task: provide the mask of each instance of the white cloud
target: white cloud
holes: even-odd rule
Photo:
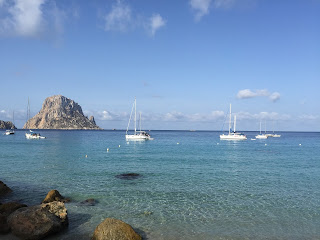
[[[46,0],[31,0],[27,1],[23,0],[13,0],[12,4],[8,4],[5,6],[5,10],[8,14],[7,17],[1,20],[0,31],[1,35],[10,35],[12,34],[22,36],[34,36],[38,34],[43,26],[43,18],[42,7]],[[5,1],[2,1],[2,6]]]
[[[270,95],[268,91],[268,90],[265,89],[259,90],[254,91],[254,92],[249,89],[243,89],[245,90],[240,90],[237,95],[237,98],[242,99],[251,98],[261,96],[268,96]]]
[[[214,3],[214,7],[217,8],[228,8],[232,7],[235,3],[235,0],[215,0]]]
[[[55,1],[41,0],[0,0],[0,8],[2,4],[3,18],[0,18],[0,35],[5,36],[37,37],[44,33],[49,33],[51,39],[52,33],[56,33],[61,34],[63,31],[63,20],[65,19],[65,15],[63,11],[58,8]]]
[[[150,27],[151,35],[154,36],[157,30],[162,27],[166,25],[166,21],[159,15],[161,14],[153,14],[151,18],[150,19]]]
[[[236,2],[236,0],[190,0],[189,3],[192,9],[194,10],[195,14],[195,20],[197,21],[201,20],[202,17],[208,14],[209,14],[211,6],[213,5],[213,7],[217,9],[222,8],[228,9],[234,6]]]
[[[131,27],[132,21],[132,11],[130,6],[128,5],[123,4],[120,0],[118,0],[116,4],[113,5],[111,10],[105,17],[105,30],[108,31],[116,31],[125,32]]]
[[[127,32],[134,29],[143,29],[148,32],[153,37],[157,31],[162,27],[166,25],[166,21],[160,14],[156,13],[151,16],[152,17],[147,18],[135,12],[129,5],[124,3],[120,0],[117,0],[115,4],[113,4],[110,12],[106,14],[103,18],[105,22],[104,30],[106,31],[123,32]]]
[[[211,5],[211,0],[190,0],[189,5],[190,3],[191,8],[195,11],[195,19],[198,21],[204,16],[208,14],[209,13],[210,3]]]
[[[310,121],[311,119],[311,121],[320,119],[320,117],[316,115],[310,115],[304,114],[300,116],[299,115],[299,119],[303,121],[305,120]]]
[[[258,120],[256,121],[263,120],[279,120],[283,121],[292,119],[292,117],[290,115],[286,114],[281,114],[274,112],[266,112],[254,113],[254,114],[247,112],[238,112],[237,114],[236,112],[237,118],[237,119],[242,120]]]
[[[252,91],[249,89],[242,89],[244,90],[240,90],[237,94],[237,98],[240,99],[245,99],[257,97],[269,97],[270,100],[274,102],[280,99],[280,93],[277,92],[269,93],[270,92],[266,89],[264,89]]]
[[[280,99],[280,94],[277,92],[272,93],[269,97],[270,99],[270,100],[274,102]]]

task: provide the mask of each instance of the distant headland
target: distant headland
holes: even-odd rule
[[[83,115],[81,106],[77,103],[70,99],[61,95],[55,95],[50,97],[46,98],[39,113],[27,121],[23,128],[24,129],[64,129],[68,130],[77,129],[87,129],[102,130],[99,126],[96,125],[93,115],[89,118]]]
[[[10,121],[4,121],[0,120],[0,129],[16,129],[15,125]]]

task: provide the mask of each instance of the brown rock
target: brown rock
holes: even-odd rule
[[[42,239],[48,236],[58,232],[65,228],[68,224],[67,210],[62,202],[55,201],[55,202],[28,207],[21,208],[12,213],[8,218],[8,223],[11,230],[13,234],[23,239],[29,240],[35,240]]]
[[[9,232],[10,230],[10,228],[7,222],[7,217],[4,215],[0,213],[0,234],[5,234]]]
[[[26,129],[30,128],[31,129],[94,129],[99,130],[100,128],[95,124],[94,117],[90,120],[84,115],[81,106],[77,103],[70,99],[61,95],[56,95],[51,97],[46,98],[39,113],[26,122],[23,128]]]
[[[1,181],[0,182],[0,196],[4,195],[10,192],[12,192],[12,190],[5,184]]]
[[[95,230],[93,235],[92,240],[140,240],[142,239],[140,235],[139,235],[134,231],[130,225],[120,220],[115,219],[111,218],[106,218],[103,222],[98,225]]]
[[[43,203],[47,203],[55,201],[65,202],[69,202],[71,200],[67,198],[65,198],[56,190],[50,190],[46,197],[45,198],[42,202]]]
[[[10,203],[5,203],[1,205],[0,206],[0,213],[4,215],[4,216],[8,216],[16,210],[23,207],[27,207],[27,205],[16,202],[8,202]]]

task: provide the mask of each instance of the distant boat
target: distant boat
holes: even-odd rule
[[[245,140],[248,138],[242,133],[237,133],[236,130],[236,116],[234,116],[234,128],[232,132],[231,130],[231,126],[232,116],[231,109],[231,105],[230,103],[229,124],[229,132],[228,134],[224,134],[220,135],[220,139],[223,140]]]
[[[269,137],[281,137],[281,135],[277,134],[274,133],[274,129],[272,134],[265,134]]]
[[[126,136],[125,134],[126,140],[135,141],[153,140],[149,134],[149,133],[146,132],[141,130],[141,112],[140,115],[139,123],[140,127],[140,131],[137,131],[136,126],[136,97],[134,101],[134,102],[130,116],[127,129],[126,132]],[[134,108],[134,134],[128,134],[130,123],[132,116],[133,110]]]
[[[14,111],[13,114],[12,121],[12,125],[11,129],[6,130],[4,134],[5,135],[11,135],[15,134],[14,127]]]
[[[261,120],[260,123],[260,134],[256,135],[255,137],[258,139],[266,139],[269,137],[265,134],[262,134],[261,131]]]
[[[14,130],[10,129],[9,129],[5,131],[4,135],[13,135],[15,133]]]
[[[40,135],[40,133],[33,132],[33,131],[29,129],[29,132],[26,132],[25,135],[27,139],[44,139],[45,137]],[[27,116],[27,120],[26,127],[27,129],[31,126],[29,125],[28,124],[28,123],[30,119],[30,106],[29,99],[28,97],[28,101]]]

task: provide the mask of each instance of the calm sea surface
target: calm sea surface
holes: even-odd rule
[[[198,240],[222,239],[320,239],[320,133],[305,133],[281,132],[282,137],[251,141],[256,133],[248,132],[246,141],[219,141],[219,132],[150,131],[155,140],[144,142],[125,142],[125,131],[39,131],[48,139],[36,140],[26,140],[23,131],[18,131],[12,136],[4,136],[0,131],[0,179],[15,191],[6,198],[0,199],[1,202],[19,200],[29,205],[39,204],[50,189],[57,189],[63,196],[72,198],[72,202],[66,204],[70,224],[68,230],[48,239],[90,239],[96,226],[107,217],[121,219],[129,224],[147,239],[155,240],[200,239]],[[132,180],[118,179],[116,175],[130,172],[141,174],[140,178]],[[99,202],[94,206],[84,206],[79,203],[89,198],[94,198]],[[16,239],[8,234],[2,239]]]

